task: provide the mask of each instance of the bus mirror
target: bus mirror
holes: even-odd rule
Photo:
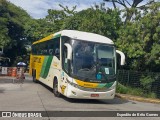
[[[124,65],[125,63],[125,57],[124,53],[118,50],[115,51],[119,54],[120,54],[121,58],[121,65]]]
[[[68,50],[67,55],[67,59],[71,60],[72,56],[72,48],[70,44],[66,43],[64,44],[67,48],[67,52]]]

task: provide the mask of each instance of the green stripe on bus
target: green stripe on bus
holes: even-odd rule
[[[111,83],[106,83],[105,87],[109,88],[115,83],[113,82],[109,82]]]
[[[43,63],[41,72],[40,76],[45,79],[48,75],[51,64],[53,57],[54,56],[46,56]]]
[[[61,34],[60,34],[53,36],[53,38],[56,38],[61,36]]]

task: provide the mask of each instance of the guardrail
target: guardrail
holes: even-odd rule
[[[0,70],[0,77],[3,76],[7,76],[11,78],[14,84],[15,80],[21,81],[19,82],[23,82],[25,78],[24,73],[24,67],[1,67]]]
[[[17,67],[1,67],[0,70],[0,76],[7,76],[16,77],[17,75]]]
[[[136,95],[137,94],[138,94],[142,96],[149,96],[147,95],[160,99],[160,73],[148,72],[135,71],[127,70],[118,70],[117,79],[118,83],[119,83],[124,86],[129,88],[130,90],[131,88],[134,93],[137,91]]]

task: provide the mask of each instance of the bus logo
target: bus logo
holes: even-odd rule
[[[11,112],[2,112],[2,117],[11,117]]]
[[[95,92],[97,92],[97,89],[94,89]]]

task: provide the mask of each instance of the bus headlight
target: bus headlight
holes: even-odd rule
[[[67,79],[67,82],[72,86],[76,88],[78,88],[78,85],[72,82]]]

